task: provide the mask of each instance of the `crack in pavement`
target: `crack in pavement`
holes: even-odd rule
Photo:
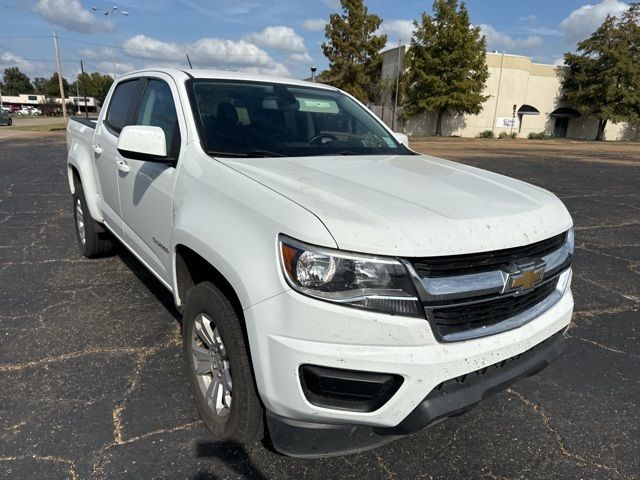
[[[584,244],[576,245],[575,249],[581,249],[593,253],[607,257],[612,258],[632,264],[638,260],[616,256],[616,255],[608,254],[600,251],[591,249],[585,246],[587,244],[583,243]],[[612,247],[609,245],[603,246],[603,248]]]
[[[175,342],[172,338],[168,343],[159,346],[143,349],[137,353],[132,373],[122,399],[122,401],[117,404],[112,412],[112,416],[114,428],[113,435],[115,444],[124,444],[123,435],[122,414],[125,408],[125,404],[129,401],[130,396],[140,379],[144,365],[147,359],[164,349],[175,346]]]
[[[494,480],[511,480],[506,477],[494,474],[493,472],[489,471],[490,472],[485,472],[483,473],[481,478],[486,478]]]
[[[573,453],[568,449],[563,438],[560,434],[551,424],[551,418],[540,405],[530,400],[523,395],[512,388],[508,388],[506,392],[516,397],[524,404],[532,409],[534,413],[538,414],[542,420],[543,425],[554,435],[559,449],[562,455],[576,463],[593,467],[599,470],[604,470],[616,476],[625,480],[631,480],[633,479],[616,468],[593,461],[588,460],[581,456]]]
[[[632,300],[633,302],[640,303],[640,298],[633,295],[623,294],[616,290],[592,280],[587,277],[577,274],[574,271],[573,277],[577,278],[600,288],[610,293],[628,300]]]
[[[17,371],[21,370],[42,364],[45,364],[77,358],[85,355],[98,354],[114,354],[123,353],[128,354],[135,353],[146,347],[121,347],[105,348],[97,347],[79,351],[71,352],[56,356],[45,357],[41,359],[19,364],[6,364],[0,365],[0,373]]]
[[[175,427],[166,429],[160,429],[126,439],[123,438],[123,432],[122,415],[125,409],[126,404],[129,400],[131,394],[135,389],[141,377],[142,371],[146,361],[151,357],[164,349],[180,345],[181,341],[180,334],[180,329],[176,328],[171,338],[165,344],[138,350],[132,372],[130,376],[128,384],[121,401],[115,406],[112,412],[113,430],[113,436],[114,440],[96,453],[91,469],[94,474],[97,472],[107,450],[115,446],[128,444],[155,434],[171,432],[187,428],[197,423],[199,420]]]
[[[640,355],[613,348],[589,339],[578,337],[571,335],[570,338],[578,340],[584,342],[589,343],[609,351],[621,354],[627,355],[634,358],[640,358]]]
[[[0,461],[10,461],[33,460],[35,461],[60,463],[64,464],[68,467],[70,478],[73,480],[78,480],[79,478],[76,467],[74,462],[68,459],[61,457],[53,456],[49,455],[43,456],[32,454],[25,454],[27,455],[11,456],[4,456],[0,457]]]
[[[593,309],[581,311],[576,311],[572,314],[574,318],[578,317],[582,317],[591,318],[596,316],[612,314],[624,313],[633,311],[635,312],[639,307],[632,305],[616,307],[607,308]]]
[[[589,310],[578,310],[577,312],[573,312],[573,318],[592,318],[601,315],[614,315],[618,313],[637,312],[640,306],[632,305],[625,305],[621,307],[601,308],[593,308]]]
[[[640,222],[628,222],[624,223],[609,225],[599,225],[579,227],[574,227],[575,231],[591,230],[595,229],[610,228],[616,228],[620,227],[640,225]]]
[[[388,479],[396,480],[396,475],[394,471],[388,467],[382,458],[379,454],[379,453],[374,451],[373,453],[377,460],[377,463],[386,474]]]
[[[91,465],[92,478],[97,478],[99,473],[103,478],[107,478],[105,472],[102,470],[104,461],[106,461],[105,455],[109,449],[119,446],[130,444],[147,438],[153,436],[166,433],[170,433],[183,430],[186,430],[202,422],[200,420],[196,420],[175,427],[159,429],[141,434],[122,441],[118,443],[115,441],[103,447],[96,455]]]

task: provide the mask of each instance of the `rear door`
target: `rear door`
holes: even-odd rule
[[[129,158],[125,159],[129,172],[118,171],[118,181],[126,241],[156,274],[170,284],[171,262],[170,248],[173,219],[173,189],[176,177],[176,168],[184,137],[180,132],[185,130],[182,110],[176,103],[178,96],[174,81],[169,76],[160,73],[142,80],[140,101],[132,122],[136,125],[158,126],[165,132],[168,156],[166,164]]]
[[[124,126],[131,124],[140,90],[141,81],[137,78],[123,80],[117,84],[108,102],[106,115],[104,115],[103,120],[97,124],[93,147],[94,157],[94,166],[99,178],[99,192],[104,221],[116,234],[122,238],[124,233],[118,189],[118,162],[124,161],[116,148],[120,133]]]

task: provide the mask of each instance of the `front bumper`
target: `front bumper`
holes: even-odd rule
[[[443,383],[431,392],[401,423],[394,427],[375,427],[358,425],[322,424],[289,419],[267,412],[267,424],[272,444],[279,452],[296,457],[315,457],[348,454],[377,447],[401,436],[416,432],[445,418],[463,413],[485,398],[502,390],[518,380],[538,373],[561,355],[566,350],[566,340],[562,331],[518,356],[495,365]]]
[[[561,299],[552,307],[533,320],[515,329],[486,337],[456,342],[442,343],[435,338],[426,319],[390,316],[348,308],[309,298],[289,290],[251,307],[244,311],[258,391],[268,412],[268,424],[275,448],[292,455],[323,455],[353,451],[353,445],[366,445],[370,447],[423,427],[457,410],[464,409],[505,384],[502,380],[496,385],[483,384],[475,394],[470,390],[456,408],[430,407],[427,416],[420,414],[417,422],[406,423],[435,388],[444,382],[498,363],[527,351],[561,331],[569,324],[573,308],[572,293],[567,289]],[[308,364],[331,368],[399,375],[405,379],[397,392],[381,407],[371,412],[348,411],[321,407],[310,403],[305,396],[299,377],[300,366]],[[295,432],[309,431],[310,424],[315,433],[301,443],[322,445],[321,437],[334,430],[349,439],[343,449],[333,434],[331,444],[334,451],[296,452],[287,447],[290,441],[278,442],[276,438],[291,438],[300,443]],[[553,352],[545,354],[535,367],[509,374],[508,382],[521,378],[554,358]]]

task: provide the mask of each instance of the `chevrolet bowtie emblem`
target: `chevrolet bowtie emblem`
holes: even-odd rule
[[[545,271],[545,262],[540,261],[526,265],[516,265],[514,271],[506,272],[504,292],[517,291],[521,292],[530,290],[533,288],[543,280]]]

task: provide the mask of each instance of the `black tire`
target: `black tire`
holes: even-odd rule
[[[8,122],[8,126],[12,126],[12,118],[9,118]]]
[[[73,201],[74,221],[78,243],[82,255],[88,258],[94,258],[106,256],[112,253],[114,249],[113,237],[97,222],[90,216],[81,182],[76,182],[75,187],[75,193],[73,196]],[[81,231],[82,227],[84,230],[84,239]],[[82,218],[82,222],[78,221]]]
[[[259,400],[251,367],[249,355],[240,321],[229,300],[211,282],[203,282],[190,289],[186,299],[182,324],[183,332],[183,348],[185,356],[186,372],[197,408],[204,423],[217,440],[229,440],[244,444],[250,444],[263,439],[263,410]],[[212,404],[208,403],[200,383],[203,377],[209,375],[213,381],[214,372],[201,375],[196,374],[196,362],[193,351],[193,342],[204,344],[196,332],[196,321],[202,322],[204,316],[216,329],[227,357],[232,386],[230,394],[230,404],[225,417],[216,413]]]

